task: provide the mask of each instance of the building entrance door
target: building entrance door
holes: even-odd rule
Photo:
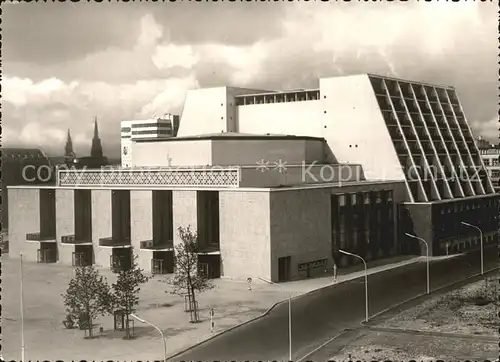
[[[199,255],[199,265],[198,263],[199,272],[206,276],[209,279],[220,278],[221,273],[220,260],[220,255]]]
[[[279,282],[282,282],[290,280],[291,257],[289,256],[286,257],[278,258],[278,278]]]

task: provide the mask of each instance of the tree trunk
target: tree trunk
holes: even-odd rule
[[[130,339],[129,322],[129,315],[127,310],[126,317],[125,325],[126,333],[126,339]]]
[[[92,323],[93,325],[92,320],[92,318],[90,316],[87,318],[88,330],[89,334],[89,338],[92,338],[93,336],[93,331],[92,333],[93,328]]]
[[[198,322],[197,308],[195,294],[194,288],[192,285],[191,287],[192,301],[193,305],[194,317],[194,322]]]

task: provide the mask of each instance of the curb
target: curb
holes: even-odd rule
[[[393,305],[371,316],[369,322],[363,321],[359,322],[363,326],[368,326],[372,321],[374,319],[385,313],[389,312],[391,310],[399,307],[405,304],[415,300],[426,296],[430,296],[436,292],[440,292],[444,289],[452,287],[456,285],[481,276],[481,272],[476,274],[472,275],[463,279],[444,285],[433,290],[431,290],[430,294],[422,294],[408,299],[399,303]],[[484,271],[484,275],[489,274],[487,273],[493,272],[500,269],[500,267],[494,267],[496,268],[489,269]]]
[[[178,352],[174,354],[167,357],[167,361],[178,356],[187,352],[192,349],[197,347],[215,338],[220,336],[225,333],[229,332],[237,328],[258,320],[266,316],[276,307],[284,302],[288,302],[288,298],[282,300],[275,303],[264,312],[260,315],[251,319],[228,328],[213,335],[208,338]],[[295,296],[291,298],[292,301],[299,298],[306,296],[337,285],[355,280],[364,277],[360,276],[351,279],[347,279],[330,284]],[[413,261],[396,267],[374,272],[368,275],[376,274],[421,262],[423,262],[417,258]],[[346,329],[338,335],[345,333]]]
[[[268,315],[274,308],[283,303],[288,301],[288,297],[275,303],[260,315],[251,319],[228,328],[213,335],[208,338],[203,340],[169,356],[167,356],[167,361],[187,352],[192,349],[212,340],[213,339],[242,326],[258,320]],[[297,295],[291,298],[292,301],[299,298],[318,292],[327,288],[333,287],[340,284],[353,281],[357,279],[363,278],[363,275],[357,277],[343,280]],[[372,275],[418,263],[426,261],[420,257],[416,257],[413,261],[405,264],[372,273],[367,275]],[[438,259],[434,261],[439,261],[451,259],[463,255],[463,254],[456,254],[442,260]],[[345,329],[333,338],[335,339],[351,329]],[[296,360],[298,362],[308,356],[306,356]],[[396,305],[389,308],[389,309],[397,307],[399,305]],[[402,302],[401,304],[408,302],[412,299]],[[374,317],[378,315],[377,313]]]
[[[393,309],[397,308],[407,303],[423,297],[428,294],[423,294],[408,299],[399,303],[393,305],[371,316],[369,321],[367,322],[363,320],[359,323],[361,327],[369,327],[370,323],[372,323],[373,319],[383,314],[388,312]],[[330,343],[336,339],[344,334],[353,330],[353,328],[346,328],[330,339],[322,344],[318,347],[301,357],[296,359],[296,362],[300,362],[302,361],[326,345]],[[439,287],[431,291],[430,296],[435,292],[439,292],[446,288],[448,288],[464,282],[474,278],[480,277],[482,273],[478,273],[471,276],[465,278],[461,280]],[[500,269],[500,267],[497,267],[484,271],[484,274],[486,274]]]

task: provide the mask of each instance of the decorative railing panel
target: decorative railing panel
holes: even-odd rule
[[[142,187],[160,186],[195,187],[238,187],[240,175],[239,168],[214,168],[200,169],[172,168],[168,169],[113,169],[91,170],[58,170],[57,186],[127,186]]]

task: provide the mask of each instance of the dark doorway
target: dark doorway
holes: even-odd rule
[[[131,265],[132,257],[132,249],[127,247],[127,248],[112,248],[112,254],[110,258],[110,267],[112,271],[116,273],[122,270],[126,270],[130,269]]]
[[[92,209],[91,190],[74,190],[74,204],[75,226],[75,240],[82,241],[92,241]]]
[[[131,230],[130,203],[130,190],[112,190],[112,239],[123,242],[130,242],[131,238]]]
[[[169,274],[174,272],[174,251],[153,251],[153,257],[151,260],[151,270],[152,274]]]
[[[205,275],[209,279],[220,278],[221,274],[221,262],[220,255],[198,255],[198,266],[199,272]]]
[[[286,256],[288,257],[284,257],[278,258],[278,282],[282,282],[290,280],[291,256]]]
[[[40,263],[53,263],[57,262],[57,243],[41,242],[40,245],[40,249],[38,249],[37,261]]]
[[[93,264],[93,250],[92,245],[75,245],[75,250],[73,253],[73,266],[79,267],[80,266],[89,266]]]
[[[40,237],[43,239],[51,239],[56,237],[56,209],[55,190],[51,189],[41,189],[39,199],[40,221]]]
[[[219,250],[220,233],[219,224],[220,220],[219,215],[219,193],[216,191],[197,191],[197,224],[198,244],[199,250],[206,250],[207,248]]]

